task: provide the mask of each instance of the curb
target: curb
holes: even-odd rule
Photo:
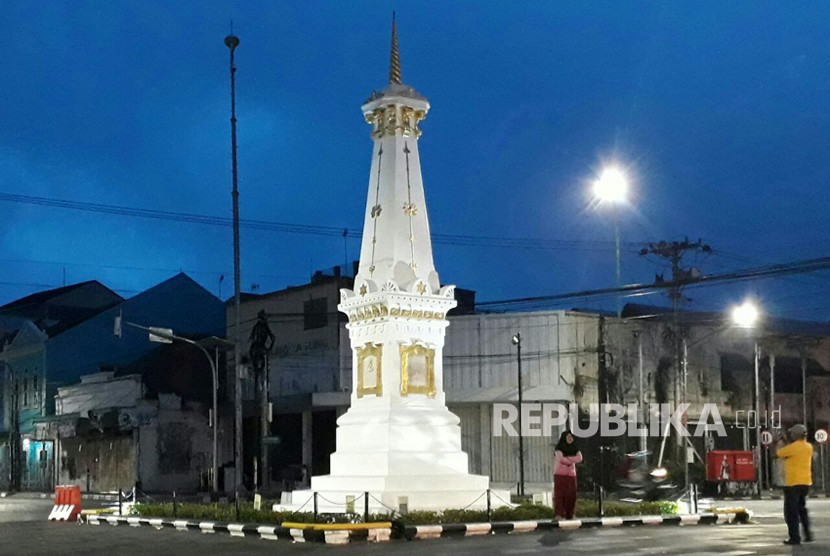
[[[88,515],[87,524],[97,525],[106,524],[115,526],[124,525],[135,527],[150,526],[160,530],[166,528],[173,528],[180,531],[197,530],[205,534],[224,533],[237,537],[254,537],[270,540],[285,540],[295,542],[315,542],[329,544],[344,544],[363,541],[388,541],[391,537],[391,528],[352,530],[325,530],[306,528],[289,529],[279,526],[235,523],[207,522],[153,518]]]
[[[665,516],[613,517],[555,521],[549,520],[409,526],[403,528],[402,537],[408,540],[418,540],[451,537],[463,537],[494,534],[511,534],[561,529],[566,530],[585,528],[631,526],[666,525],[684,526],[693,525],[713,525],[737,523],[748,523],[750,515],[746,512],[716,514]],[[393,527],[335,530],[327,530],[310,528],[287,528],[280,526],[164,519],[136,517],[88,515],[86,519],[87,524],[96,525],[107,524],[115,526],[124,525],[135,527],[150,526],[156,529],[173,528],[181,531],[196,530],[206,534],[224,533],[237,537],[256,537],[269,540],[285,540],[295,542],[312,542],[330,544],[347,544],[353,542],[383,542],[391,540]]]
[[[736,513],[700,514],[664,516],[612,517],[554,521],[550,520],[482,523],[468,524],[454,524],[415,526],[406,526],[403,535],[409,540],[414,540],[462,536],[472,536],[492,534],[510,534],[561,529],[566,530],[585,528],[631,526],[664,525],[686,526],[691,525],[713,525],[739,523],[748,523],[750,515],[746,512]]]

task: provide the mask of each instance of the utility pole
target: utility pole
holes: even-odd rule
[[[265,363],[261,378],[261,429],[260,446],[261,476],[260,485],[263,492],[268,492],[270,485],[270,470],[268,437],[270,436],[270,429],[271,417],[269,409],[269,356],[267,352],[265,355]]]
[[[235,108],[235,78],[236,68],[234,58],[235,49],[239,44],[239,39],[232,33],[223,40],[230,51],[231,112],[232,168],[233,237],[234,281],[234,331],[233,340],[235,345],[234,352],[234,394],[235,416],[234,463],[235,478],[234,483],[235,497],[238,501],[238,494],[242,481],[243,451],[242,439],[243,431],[241,363],[240,320],[240,256],[238,182],[237,149],[237,132]]]
[[[676,374],[674,384],[674,393],[675,405],[687,403],[687,391],[686,387],[688,358],[686,352],[685,332],[681,330],[679,319],[679,310],[681,305],[685,300],[682,294],[682,289],[685,283],[700,276],[699,269],[692,267],[685,268],[682,264],[684,256],[689,252],[708,254],[712,252],[711,247],[700,240],[691,243],[686,237],[683,241],[660,241],[656,243],[651,243],[640,251],[641,256],[654,255],[670,264],[671,272],[671,284],[667,291],[669,297],[672,303],[672,340]],[[687,451],[687,439],[683,438],[684,480],[687,489],[689,485],[689,473]],[[656,275],[655,284],[661,284],[665,283],[664,275]],[[684,425],[688,418],[688,413],[684,417]],[[675,450],[676,456],[680,454]]]
[[[519,446],[519,483],[517,491],[518,496],[522,497],[525,495],[524,464],[524,445],[522,431],[522,416],[523,394],[522,374],[521,335],[517,332],[512,338],[512,342],[517,348],[517,377],[518,399],[518,414],[519,436],[518,440]]]
[[[606,482],[605,469],[605,454],[607,447],[607,440],[602,433],[603,423],[606,417],[606,411],[605,406],[608,402],[607,365],[607,357],[605,341],[605,318],[601,315],[598,320],[597,352],[598,356],[598,386],[597,388],[599,413],[597,417],[598,419],[599,443],[599,459],[598,478],[597,482],[598,486],[597,498],[599,515],[602,516],[604,512],[603,507],[604,490]]]

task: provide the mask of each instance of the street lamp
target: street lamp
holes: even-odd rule
[[[760,405],[759,406],[760,394],[759,374],[760,358],[760,352],[756,334],[754,338],[754,401],[756,444],[754,452],[756,465],[756,484],[758,496],[761,494],[761,475],[760,471],[761,457],[760,449],[761,443],[761,433],[759,425]],[[760,318],[760,312],[756,305],[750,301],[746,301],[741,305],[732,309],[732,320],[735,325],[741,328],[751,329],[755,328]]]
[[[234,343],[215,337],[211,337],[199,342],[173,334],[171,329],[144,326],[123,320],[121,315],[115,316],[114,335],[121,337],[123,324],[128,326],[148,332],[150,341],[162,343],[170,343],[178,341],[195,346],[204,354],[210,364],[211,370],[213,390],[212,395],[212,452],[212,489],[214,493],[218,493],[218,368],[218,364],[206,349],[205,344],[209,347],[213,347],[217,361],[219,347],[227,349],[235,347]]]
[[[613,167],[608,167],[603,170],[599,178],[593,183],[593,191],[595,198],[601,202],[610,204],[615,206],[619,204],[623,203],[627,200],[628,186],[628,182],[626,176],[619,168]],[[621,286],[620,243],[619,221],[617,211],[612,209],[615,233],[616,286],[618,291],[617,294],[617,316],[621,318],[622,308],[621,299],[619,290]]]
[[[512,342],[517,348],[517,374],[518,396],[518,414],[519,436],[519,483],[518,494],[521,498],[525,493],[524,484],[525,486],[524,473],[524,454],[522,428],[522,409],[523,395],[522,380],[521,357],[521,335],[517,332],[512,338]]]

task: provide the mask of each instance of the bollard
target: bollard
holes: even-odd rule
[[[693,513],[697,514],[699,511],[699,492],[697,483],[692,485],[693,499],[693,503],[694,511]]]
[[[239,494],[237,489],[235,499],[235,512],[236,520],[240,522],[240,511]]]
[[[123,493],[120,487],[119,486],[118,493],[118,494],[119,515],[123,515]]]
[[[318,517],[318,493],[315,491],[313,494],[313,512],[314,522],[317,523]]]
[[[487,508],[486,507],[487,517],[487,521],[490,522],[491,520],[491,490],[488,488],[486,492]]]
[[[604,489],[602,485],[598,485],[598,511],[599,517],[604,517]]]
[[[365,492],[364,493],[364,523],[368,523],[369,521],[369,492],[367,491]]]
[[[174,489],[173,494],[173,517],[177,517],[177,507],[176,492]]]

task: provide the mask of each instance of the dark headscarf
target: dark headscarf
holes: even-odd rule
[[[561,451],[564,456],[568,457],[575,456],[579,451],[576,445],[575,438],[574,436],[574,442],[569,444],[566,439],[568,435],[572,435],[570,431],[567,430],[562,433],[558,442],[555,447],[555,450]]]

